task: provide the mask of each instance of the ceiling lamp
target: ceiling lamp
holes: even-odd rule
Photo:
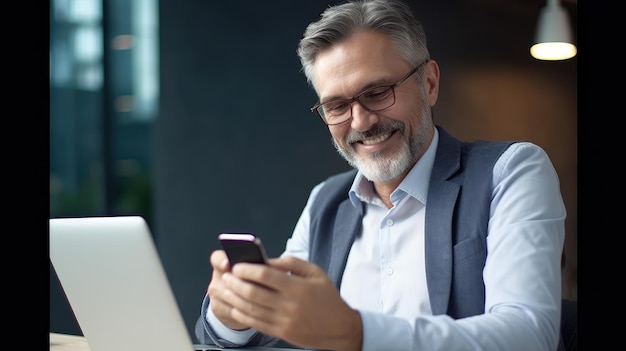
[[[577,49],[573,43],[570,25],[567,14],[564,8],[559,4],[559,0],[547,0],[547,5],[540,11],[535,39],[535,44],[530,48],[530,52],[533,57],[540,60],[563,60],[568,59],[576,55]]]

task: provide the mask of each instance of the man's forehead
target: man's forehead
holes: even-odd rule
[[[324,50],[317,55],[313,71],[315,88],[321,98],[328,96],[351,96],[375,82],[381,82],[404,72],[409,66],[398,54],[391,40],[383,33],[369,31],[358,33]]]

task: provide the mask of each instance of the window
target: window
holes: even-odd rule
[[[143,215],[149,223],[152,210],[153,124],[158,114],[159,81],[158,76],[158,0],[52,0],[50,6],[50,217],[113,215],[134,214]]]

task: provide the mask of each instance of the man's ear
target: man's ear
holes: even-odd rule
[[[439,79],[440,73],[438,65],[436,61],[431,58],[425,65],[424,69],[423,80],[424,88],[428,97],[429,104],[432,108],[436,104],[438,97],[439,83]]]

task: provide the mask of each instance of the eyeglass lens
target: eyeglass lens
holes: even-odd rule
[[[330,124],[336,124],[341,122],[350,118],[351,114],[351,106],[354,101],[358,101],[364,109],[371,111],[377,111],[382,110],[391,106],[395,103],[395,96],[393,86],[389,85],[390,86],[381,86],[370,89],[363,92],[357,96],[349,100],[343,100],[331,101],[320,105],[317,109],[321,116]]]

